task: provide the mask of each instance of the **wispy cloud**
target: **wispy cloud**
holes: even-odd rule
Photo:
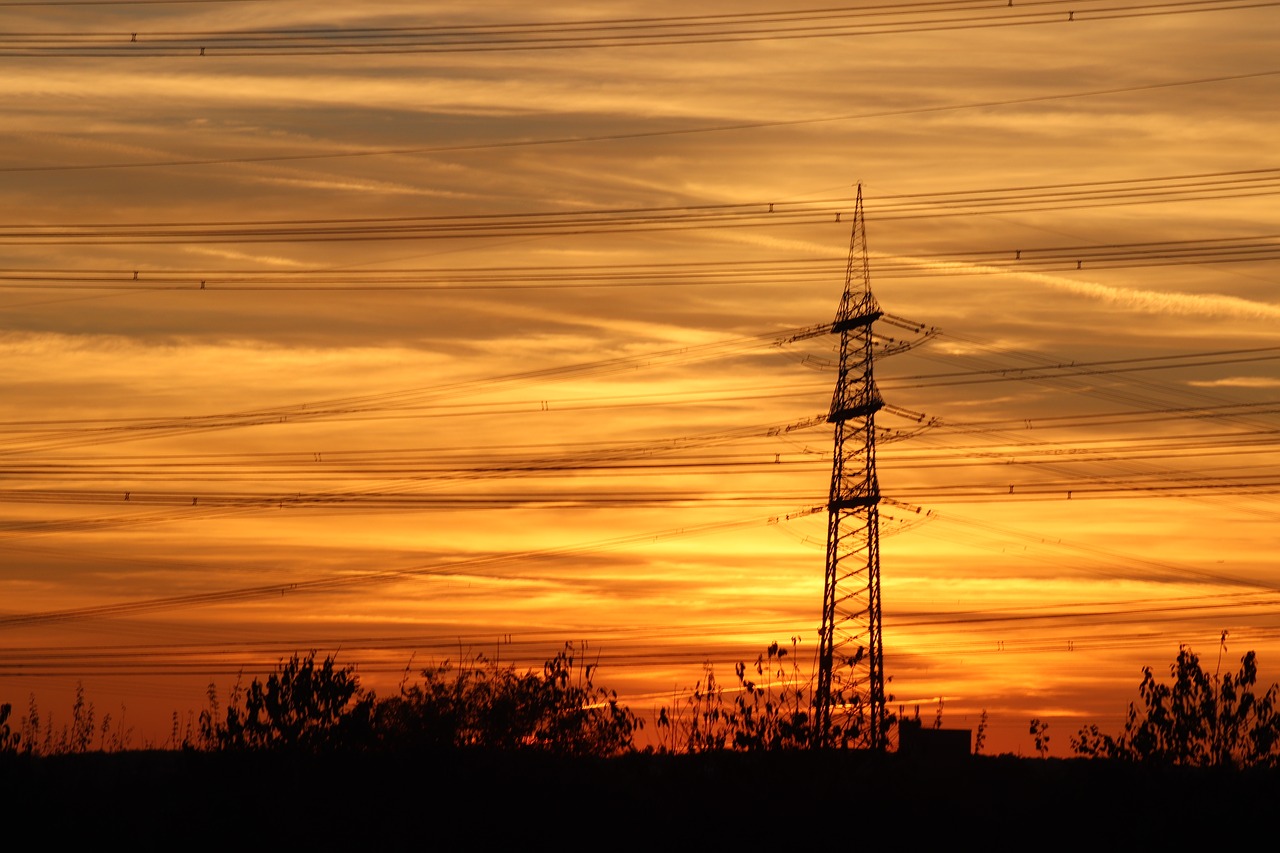
[[[276,267],[302,268],[308,265],[296,260],[275,255],[252,254],[229,249],[213,248],[201,246],[186,246],[183,251],[193,254],[219,258],[227,260],[248,262]]]
[[[1193,294],[1121,287],[1056,275],[961,262],[950,262],[895,256],[895,260],[943,273],[951,272],[968,274],[977,273],[1015,277],[1022,280],[1036,282],[1057,290],[1082,296],[1144,313],[1167,315],[1212,317],[1253,320],[1280,319],[1280,305],[1255,301],[1224,294]]]
[[[1197,387],[1227,387],[1250,388],[1280,388],[1280,378],[1259,376],[1245,376],[1241,377],[1228,377],[1212,380],[1190,380],[1189,385]]]

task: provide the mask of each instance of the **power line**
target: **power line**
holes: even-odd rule
[[[109,420],[42,420],[0,423],[0,435],[6,432],[14,437],[9,441],[0,440],[0,454],[100,443],[112,438],[120,440],[153,439],[184,433],[278,424],[343,419],[426,405],[426,413],[445,414],[439,398],[447,394],[453,399],[466,389],[478,390],[495,385],[590,375],[606,375],[639,362],[651,363],[663,357],[686,362],[696,356],[713,356],[767,342],[766,334],[711,344],[663,351],[622,359],[612,359],[462,383],[448,383],[440,386],[392,391],[380,394],[296,404],[289,406],[244,412],[169,418],[129,418]],[[909,375],[884,383],[883,387],[915,389],[1017,381],[1046,381],[1276,360],[1280,358],[1280,347],[1259,348],[1076,363],[1066,362],[1029,367],[1010,367]],[[700,391],[689,402],[737,401],[780,397],[777,389],[761,393],[758,389],[744,395],[712,395]],[[490,404],[451,404],[454,415],[487,415],[512,410],[509,402]],[[587,408],[618,408],[619,403],[593,398],[591,402],[556,401],[556,410],[571,411]],[[794,396],[809,397],[810,391],[795,391]],[[665,404],[680,402],[669,395],[657,395],[669,398]],[[531,409],[537,401],[528,401],[525,407]]]
[[[82,7],[150,6],[169,5],[197,5],[237,3],[275,3],[288,2],[288,0],[0,0],[0,7],[19,7],[34,8],[75,6]]]
[[[49,676],[74,671],[100,676],[220,674],[271,667],[282,657],[300,649],[341,650],[343,655],[362,658],[361,672],[403,672],[405,667],[365,669],[375,653],[428,651],[443,658],[457,659],[460,647],[480,650],[494,645],[508,662],[536,660],[553,652],[569,634],[590,643],[602,665],[635,667],[704,662],[712,650],[708,644],[682,650],[672,648],[673,641],[685,645],[707,636],[796,631],[794,620],[758,621],[686,625],[677,632],[646,625],[599,628],[567,627],[560,630],[523,630],[508,637],[504,632],[298,638],[294,640],[232,640],[197,643],[157,643],[9,647],[0,651],[0,678]],[[980,611],[898,611],[887,620],[895,628],[911,630],[913,651],[931,647],[927,637],[941,633],[949,650],[1004,652],[1063,650],[1060,641],[1044,635],[1043,628],[1082,630],[1099,626],[1148,625],[1157,616],[1162,623],[1249,615],[1255,619],[1280,615],[1280,604],[1273,595],[1249,592],[1189,597],[1152,598],[991,609]],[[1082,647],[1120,647],[1148,634],[1116,629],[1089,633]],[[743,641],[718,642],[717,655],[741,653]],[[1255,635],[1280,636],[1280,628],[1253,627]],[[1014,629],[1037,631],[1033,636],[1012,636]],[[956,638],[956,627],[970,631],[969,639]],[[984,626],[986,633],[974,636],[974,626]]]
[[[740,123],[597,135],[457,144],[453,145],[245,157],[198,158],[108,163],[0,167],[0,172],[48,172],[179,167],[341,159],[381,156],[405,156],[507,149],[514,148],[621,141],[800,126],[977,109],[986,109],[1182,87],[1248,80],[1280,75],[1280,69],[1065,93],[966,103],[907,108],[811,118]]]
[[[1192,0],[1119,4],[1114,0],[1051,0],[996,6],[961,0],[940,0],[930,3],[640,18],[518,23],[254,30],[133,32],[127,33],[9,32],[0,46],[0,57],[114,57],[147,58],[185,56],[284,56],[482,53],[682,46],[766,41],[770,42],[1053,25],[1267,8],[1278,4],[1245,0]]]
[[[623,545],[653,542],[739,528],[778,523],[778,516],[767,518],[714,522],[618,537],[565,547],[493,554],[436,563],[421,564],[401,569],[326,577],[294,582],[288,582],[94,606],[29,613],[0,615],[0,630],[42,624],[51,624],[195,607],[246,600],[282,598],[286,595],[384,583],[429,575],[484,574],[501,565],[588,554],[609,550]],[[802,508],[795,514],[809,514],[822,508]]]
[[[738,286],[817,282],[827,279],[841,259],[832,257],[780,260],[525,267],[404,268],[348,270],[327,268],[305,270],[251,269],[152,269],[0,268],[0,289],[24,290],[187,291],[195,289],[234,291],[380,292],[454,290],[535,290]],[[955,274],[984,275],[999,271],[1014,272],[1095,269],[1262,262],[1280,259],[1280,235],[1154,242],[1014,248],[915,255],[905,261],[883,256],[872,263],[877,273],[897,278],[949,276]]]
[[[0,245],[126,245],[186,243],[334,242],[585,235],[623,232],[752,227],[840,222],[849,211],[849,200],[839,200],[736,203],[607,209],[569,212],[534,212],[337,219],[294,219],[163,223],[153,222],[41,224],[12,223],[0,225]],[[1143,179],[1082,184],[1047,195],[1039,188],[1011,188],[886,199],[875,212],[880,221],[1073,208],[1145,204],[1273,194],[1280,192],[1280,168],[1234,172]],[[1267,259],[1277,248],[1273,235],[1244,242],[1185,241],[1182,254],[1194,258],[1219,257],[1223,252],[1248,253]],[[1096,247],[1096,256],[1105,260],[1140,260],[1156,256],[1170,257],[1179,247],[1175,240],[1162,243],[1113,244]],[[1028,250],[1028,262],[1076,259],[1060,249]]]

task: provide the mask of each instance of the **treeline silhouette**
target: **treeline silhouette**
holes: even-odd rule
[[[475,658],[429,665],[385,699],[361,688],[356,670],[310,652],[280,661],[274,672],[220,696],[211,686],[204,711],[175,719],[168,749],[132,749],[117,723],[99,720],[81,689],[70,722],[59,729],[32,707],[18,720],[9,705],[0,706],[0,805],[17,825],[88,841],[119,836],[145,848],[208,835],[208,843],[331,847],[393,843],[459,846],[498,841],[541,849],[547,839],[562,847],[601,843],[630,848],[643,841],[688,848],[735,830],[756,841],[797,838],[805,821],[856,818],[870,839],[991,840],[1010,833],[1111,842],[1188,842],[1214,827],[1246,825],[1271,809],[1280,793],[1277,685],[1256,692],[1256,656],[1248,652],[1236,673],[1206,672],[1195,653],[1182,648],[1165,685],[1148,668],[1124,729],[1112,736],[1087,726],[1071,741],[1077,755],[1095,760],[943,755],[911,750],[812,749],[809,681],[786,648],[777,644],[735,670],[737,684],[722,689],[711,671],[680,703],[658,710],[656,745],[635,743],[643,722],[609,690],[595,684],[596,668],[571,643],[537,670]],[[852,746],[858,725],[851,721],[846,733]]]
[[[487,660],[483,655],[431,665],[403,683],[398,694],[383,698],[362,688],[356,668],[339,665],[334,654],[320,659],[314,651],[282,660],[270,676],[236,683],[225,698],[210,683],[204,710],[174,715],[170,736],[162,748],[206,752],[275,751],[313,754],[396,749],[536,750],[564,756],[614,757],[637,751],[636,737],[647,722],[622,703],[615,691],[596,685],[597,664],[588,662],[571,642],[537,671]],[[682,700],[656,710],[657,742],[642,749],[673,754],[733,750],[803,749],[813,745],[810,681],[788,649],[775,642],[751,664],[736,664],[737,685],[726,692],[711,667]],[[132,732],[108,714],[101,719],[78,685],[69,721],[58,728],[31,697],[25,717],[12,721],[11,705],[0,706],[0,752],[47,756],[93,752],[117,752],[132,749]],[[854,745],[864,719],[858,695],[837,679],[835,698],[845,712],[833,726],[833,744]]]
[[[209,684],[206,707],[197,714],[174,712],[171,735],[163,748],[207,752],[263,752],[317,754],[347,751],[472,748],[494,750],[534,749],[562,755],[613,757],[635,749],[634,736],[644,722],[618,700],[616,692],[594,685],[596,665],[583,660],[570,642],[538,671],[519,671],[514,664],[501,665],[478,655],[456,663],[448,661],[421,670],[419,680],[402,684],[399,694],[383,699],[362,687],[355,667],[339,665],[334,654],[320,659],[314,651],[284,659],[266,679],[254,678],[245,686],[239,679],[224,700],[213,683]],[[11,704],[0,705],[0,753],[53,756],[78,753],[124,751],[131,747],[131,732],[107,715],[98,723],[95,710],[78,685],[70,721],[59,728],[41,712],[32,696],[26,716],[14,721]]]
[[[637,736],[647,722],[620,701],[617,692],[595,684],[597,666],[570,642],[537,670],[496,663],[480,655],[430,665],[402,683],[397,694],[382,699],[361,686],[356,669],[312,652],[281,660],[272,674],[234,685],[224,700],[210,683],[204,710],[183,716],[175,712],[167,749],[187,752],[321,755],[344,752],[479,750],[496,752],[533,751],[563,757],[610,759],[640,752],[673,755],[811,750],[817,742],[812,713],[812,677],[798,664],[795,637],[790,651],[775,641],[751,663],[736,664],[736,685],[726,691],[711,669],[680,701],[656,709],[654,742],[638,747]],[[1237,672],[1221,673],[1221,653],[1214,673],[1206,672],[1196,653],[1184,645],[1170,668],[1171,684],[1160,683],[1150,667],[1144,668],[1138,702],[1130,704],[1123,730],[1114,736],[1088,724],[1069,739],[1076,756],[1163,765],[1232,768],[1280,767],[1280,684],[1257,692],[1257,654],[1247,651]],[[131,751],[131,731],[108,714],[98,721],[95,708],[78,685],[69,722],[57,728],[31,697],[26,715],[14,720],[12,705],[0,704],[0,755],[50,756]],[[836,677],[834,698],[839,706],[829,743],[842,748],[857,747],[866,733],[864,711],[854,682]],[[1040,758],[1048,757],[1048,722],[1036,718],[1028,728]],[[914,719],[888,713],[887,720],[904,738],[922,729],[918,707]],[[983,751],[987,716],[984,710],[973,744],[974,753]],[[942,727],[941,705],[932,728]]]

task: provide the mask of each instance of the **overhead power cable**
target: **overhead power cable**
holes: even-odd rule
[[[513,563],[524,565],[532,561],[591,554],[627,545],[652,542],[741,528],[779,523],[779,516],[715,522],[618,537],[565,547],[493,554],[455,560],[427,563],[401,569],[324,577],[311,580],[226,589],[161,598],[127,601],[113,604],[28,613],[0,615],[0,630],[42,624],[53,624],[204,606],[245,600],[282,598],[288,595],[386,583],[431,575],[489,575],[499,567]],[[796,517],[823,511],[825,507],[804,507],[787,516]]]
[[[123,58],[284,56],[473,53],[662,47],[766,41],[773,42],[1033,26],[1084,26],[1092,22],[1268,8],[1278,4],[1259,0],[1180,0],[1176,2],[1126,2],[1122,0],[1038,0],[1000,5],[963,0],[935,0],[931,2],[656,17],[533,22],[289,28],[259,30],[43,32],[10,31],[0,41],[0,57],[118,57]]]
[[[1280,346],[1195,354],[1107,360],[1088,362],[1065,362],[1027,367],[1005,367],[897,377],[880,383],[883,389],[916,388],[1028,380],[1055,379],[1066,377],[1107,375],[1228,364],[1280,360]]]
[[[1122,425],[1139,425],[1172,419],[1222,419],[1238,416],[1279,414],[1280,400],[1269,400],[1264,402],[1189,406],[1144,407],[1138,410],[1089,414],[1039,416],[1031,418],[979,421],[948,421],[945,426],[953,432],[974,433],[1029,429],[1073,429],[1083,426],[1093,427]],[[1094,439],[1076,439],[1076,443],[1086,444],[1092,441],[1106,441],[1111,439],[1098,438]]]
[[[405,156],[471,152],[530,147],[624,141],[801,126],[896,117],[1035,104],[1165,89],[1243,81],[1280,75],[1280,70],[1272,69],[1238,74],[1141,84],[1103,89],[939,105],[910,107],[859,113],[795,119],[788,119],[580,136],[464,143],[430,146],[349,150],[233,157],[194,158],[78,164],[0,166],[0,172],[47,172],[188,167],[218,165],[293,162],[391,156]]]
[[[175,6],[190,5],[268,3],[280,4],[292,0],[0,0],[0,8],[11,7],[39,8],[52,7],[119,7],[142,6]]]
[[[716,354],[727,341],[631,357],[553,368],[482,380],[411,389],[235,413],[165,418],[42,420],[0,423],[0,429],[13,437],[0,444],[0,455],[28,454],[34,450],[103,443],[108,440],[151,439],[192,432],[333,419],[422,406],[439,409],[443,395],[454,399],[465,390],[480,390],[491,386],[536,380],[549,380],[612,372],[639,361],[649,363],[663,356],[682,360]],[[1280,346],[1077,363],[1065,362],[1033,366],[910,375],[881,383],[883,388],[923,388],[1016,381],[1053,381],[1080,376],[1086,377],[1280,360]],[[473,414],[488,415],[495,411],[488,405],[476,408]],[[751,341],[762,342],[765,336],[738,339],[738,348]],[[827,327],[822,325],[804,330],[806,336]]]
[[[187,291],[195,289],[260,292],[292,291],[363,292],[699,287],[794,284],[827,282],[844,258],[832,257],[770,260],[527,267],[431,267],[380,269],[206,269],[0,268],[0,290]],[[1280,233],[1246,237],[1136,243],[1014,248],[915,255],[908,259],[885,256],[872,259],[875,275],[899,278],[990,274],[993,270],[1029,272],[1280,261]]]
[[[840,222],[850,211],[851,199],[835,199],[604,209],[589,211],[435,215],[339,219],[294,219],[166,223],[158,222],[41,224],[23,223],[0,224],[0,245],[105,245],[328,242],[532,237],[714,228],[762,227]],[[1000,188],[929,194],[889,195],[868,206],[868,215],[882,221],[1174,202],[1280,194],[1280,168],[1238,171],[1073,184]],[[1102,261],[1134,262],[1155,257],[1213,260],[1271,259],[1277,249],[1275,234],[1254,238],[1104,245],[1096,248],[1094,257]],[[1080,260],[1070,249],[1028,249],[1028,263]]]
[[[438,410],[444,397],[452,402],[465,392],[473,393],[508,386],[630,372],[640,365],[678,364],[744,352],[763,346],[775,346],[828,333],[831,324],[827,323],[660,350],[640,354],[517,372],[481,379],[442,383],[438,385],[228,413],[160,418],[134,417],[98,419],[42,419],[0,423],[0,429],[19,436],[15,442],[4,442],[0,455],[24,455],[33,451],[108,442],[161,438],[172,435],[257,426],[349,418],[394,409],[430,405]]]
[[[12,646],[0,651],[0,678],[39,677],[91,672],[94,676],[233,674],[271,669],[283,657],[302,650],[341,650],[342,659],[359,662],[360,672],[404,672],[404,666],[376,665],[392,653],[425,653],[428,661],[445,659],[461,664],[459,648],[497,649],[502,660],[518,664],[527,661],[534,665],[554,653],[568,634],[588,642],[604,666],[659,666],[672,663],[672,654],[683,648],[676,660],[701,664],[715,655],[705,637],[773,636],[795,631],[795,619],[682,625],[679,630],[663,630],[652,625],[527,630],[495,640],[495,632],[360,636],[298,636],[288,639],[155,643],[120,643],[96,646],[74,645]],[[893,627],[910,630],[913,650],[934,646],[926,637],[939,636],[953,652],[958,642],[968,652],[1025,652],[1061,650],[1060,642],[1042,632],[1108,624],[1116,628],[1105,632],[1090,631],[1086,640],[1075,639],[1077,648],[1121,648],[1147,636],[1120,625],[1149,626],[1157,617],[1162,624],[1192,619],[1273,618],[1279,606],[1274,594],[1222,593],[1213,595],[1096,602],[1069,602],[1041,607],[1009,607],[974,611],[946,610],[896,611],[889,616]],[[1280,636],[1280,629],[1256,627],[1250,635]],[[966,628],[968,641],[959,638],[955,628]],[[732,640],[715,644],[740,645]]]

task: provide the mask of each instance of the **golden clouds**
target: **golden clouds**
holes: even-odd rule
[[[1084,375],[1051,366],[1265,347],[1274,343],[1274,186],[1259,176],[1252,195],[1214,190],[1165,199],[1149,178],[1272,169],[1277,77],[1271,75],[1266,10],[1044,27],[619,49],[426,55],[1,58],[5,224],[280,222],[280,229],[398,217],[466,219],[473,231],[451,239],[401,239],[385,221],[379,240],[168,243],[123,239],[93,245],[0,245],[0,467],[0,588],[8,615],[248,590],[164,609],[5,629],[12,646],[45,647],[72,635],[122,645],[355,642],[390,672],[396,655],[509,636],[552,643],[586,635],[621,662],[619,676],[641,696],[696,681],[704,657],[726,662],[816,626],[824,527],[830,442],[825,426],[788,429],[826,411],[834,376],[825,337],[774,345],[771,335],[830,321],[842,283],[852,183],[866,181],[873,284],[886,311],[944,331],[933,343],[880,361],[875,370],[891,402],[926,418],[885,414],[880,483],[887,496],[884,559],[888,663],[900,696],[945,696],[954,711],[1091,708],[1087,685],[1117,680],[1127,696],[1139,664],[1166,661],[1175,642],[1211,643],[1228,620],[1242,643],[1273,642],[1269,602],[1169,609],[1160,599],[1223,595],[1269,579],[1275,507],[1265,485],[1276,474],[1274,360],[1126,373],[1114,365]],[[424,24],[416,6],[268,3],[249,8],[26,10],[24,28],[146,31]],[[984,251],[1201,239],[1258,237],[1254,260],[1140,265],[1125,269],[1017,271],[972,259]],[[486,236],[489,218],[627,209],[639,218],[810,200],[831,216],[609,231]],[[85,664],[89,688],[154,690],[176,706],[200,700],[203,675],[184,699],[139,664],[125,680]],[[433,20],[524,22],[527,7],[435,6]],[[1058,193],[1123,180],[1114,206],[1061,204]],[[954,199],[997,196],[1012,187],[1042,203],[954,212]],[[683,14],[679,7],[618,4],[591,16]],[[7,675],[0,699],[54,684]],[[924,193],[932,207],[906,217],[884,209]],[[1101,602],[1135,616],[1080,617],[1078,605]],[[581,9],[545,6],[537,15],[572,20]]]

